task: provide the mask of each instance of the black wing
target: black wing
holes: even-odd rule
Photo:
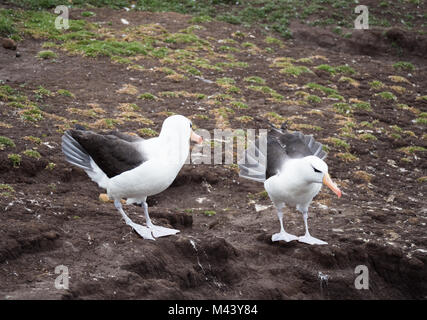
[[[110,178],[129,170],[133,169],[147,161],[136,147],[135,142],[143,140],[144,139],[124,134],[116,131],[105,134],[100,134],[90,131],[74,129],[75,130],[68,130],[67,132],[94,161],[105,174]]]

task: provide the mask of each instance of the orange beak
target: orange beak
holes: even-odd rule
[[[193,132],[195,131],[191,131],[190,140],[199,144],[201,144],[203,142],[203,138],[195,133]]]
[[[323,183],[331,189],[338,197],[339,198],[341,197],[342,193],[341,191],[331,179],[328,173],[324,174]]]

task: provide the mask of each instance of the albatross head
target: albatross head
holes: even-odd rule
[[[159,136],[170,137],[176,137],[180,140],[184,141],[188,141],[190,140],[200,144],[204,141],[201,136],[197,135],[192,129],[192,122],[187,118],[181,115],[174,115],[169,117],[163,122],[161,131]]]
[[[301,159],[300,169],[300,173],[302,177],[306,182],[311,183],[317,183],[324,184],[327,186],[340,198],[342,194],[341,191],[331,179],[328,173],[328,167],[326,163],[321,159],[316,156],[308,156]]]

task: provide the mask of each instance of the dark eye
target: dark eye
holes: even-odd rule
[[[314,172],[318,173],[322,172],[321,171],[313,167]]]
[[[190,128],[192,128],[192,123],[190,121]]]

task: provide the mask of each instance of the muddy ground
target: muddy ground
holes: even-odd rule
[[[40,107],[44,118],[35,122],[24,120],[20,109],[13,108],[6,98],[0,99],[1,115],[0,135],[12,139],[16,146],[0,150],[0,183],[10,185],[14,191],[3,190],[0,200],[0,299],[423,299],[427,298],[426,174],[427,164],[425,151],[410,152],[403,148],[413,146],[427,148],[425,125],[414,120],[427,110],[427,102],[420,97],[427,95],[426,59],[416,47],[402,48],[397,55],[389,41],[375,42],[375,34],[382,34],[383,29],[356,35],[366,40],[346,44],[327,30],[295,26],[295,39],[266,45],[263,31],[212,21],[198,24],[204,27],[193,31],[201,38],[209,41],[212,51],[198,51],[201,56],[222,60],[211,53],[222,53],[223,39],[235,39],[238,51],[232,51],[236,60],[248,63],[245,68],[228,67],[224,70],[200,69],[203,75],[186,74],[187,79],[176,81],[154,68],[165,66],[153,57],[138,60],[145,70],[137,70],[114,62],[108,57],[86,57],[56,48],[57,58],[44,60],[37,57],[45,40],[28,37],[18,43],[19,59],[14,51],[0,48],[0,80]],[[311,246],[301,243],[271,243],[271,235],[280,229],[274,208],[262,192],[262,184],[239,178],[235,167],[222,165],[185,165],[171,188],[149,199],[150,213],[155,223],[180,229],[180,234],[151,241],[142,239],[126,225],[112,203],[103,203],[97,198],[102,191],[82,171],[65,162],[60,149],[62,131],[75,123],[82,123],[100,131],[105,129],[98,120],[105,118],[118,119],[113,127],[130,133],[147,126],[158,132],[169,111],[191,117],[196,126],[211,131],[215,128],[266,128],[265,119],[281,121],[266,113],[273,112],[292,122],[294,128],[313,135],[330,148],[327,160],[330,174],[344,192],[340,200],[324,188],[313,202],[309,212],[309,226],[313,235],[330,243],[325,246]],[[94,9],[96,17],[85,18],[92,22],[110,22],[111,32],[125,33],[121,18],[127,19],[131,26],[158,23],[170,33],[191,26],[190,17],[174,13],[147,13]],[[350,114],[337,113],[331,106],[338,101],[302,87],[310,81],[337,89],[347,103],[352,99],[370,102],[372,110],[356,109]],[[231,77],[242,91],[231,94],[234,100],[243,100],[249,107],[221,113],[217,108],[228,107],[229,100],[212,97],[227,90],[214,82],[220,77]],[[296,76],[281,73],[272,65],[277,57],[312,58],[311,62],[300,62],[314,71]],[[266,84],[284,97],[283,101],[271,99],[267,94],[248,89],[244,77],[257,76],[266,80]],[[348,64],[357,71],[349,76],[359,84],[355,85],[314,67],[321,64],[336,66]],[[303,218],[293,207],[285,210],[285,227],[290,234],[303,235]],[[149,125],[119,117],[121,103],[136,103],[139,115],[154,122]],[[68,290],[55,289],[55,268],[59,265],[68,266],[70,278]],[[354,284],[357,265],[366,265],[369,271],[369,290],[357,290]],[[160,97],[163,91],[182,91],[205,94],[205,98],[183,97]],[[141,94],[149,91],[159,99],[139,100],[133,92],[117,92],[129,83]],[[125,210],[135,222],[145,223],[141,207],[125,205]],[[57,94],[41,96],[36,93],[40,86],[54,93],[63,88],[74,94],[75,98]],[[321,102],[301,103],[303,95],[298,90],[321,96]],[[401,60],[411,62],[416,68],[410,71],[393,68],[393,64]],[[330,137],[339,137],[350,144],[344,150],[330,143]],[[376,94],[382,91],[392,91],[398,100],[384,100]],[[368,84],[376,79],[383,82],[387,89],[377,91]],[[22,155],[21,163],[14,167],[8,156],[13,153]],[[37,150],[42,157],[37,160],[22,153],[29,149]],[[317,34],[328,40],[315,42],[308,35]],[[78,113],[74,109],[89,110],[96,107],[93,114]],[[392,82],[390,76],[404,77],[407,81]],[[187,44],[172,44],[171,50],[185,48]],[[400,138],[393,134],[394,126],[400,127]],[[354,160],[338,156],[346,153],[356,156]],[[245,36],[232,38],[236,31],[242,31]],[[77,9],[71,15],[81,18]],[[207,210],[216,212],[213,216],[206,215]],[[39,142],[24,137],[39,137]],[[250,41],[255,47],[243,44]],[[343,127],[349,135],[343,135]]]

